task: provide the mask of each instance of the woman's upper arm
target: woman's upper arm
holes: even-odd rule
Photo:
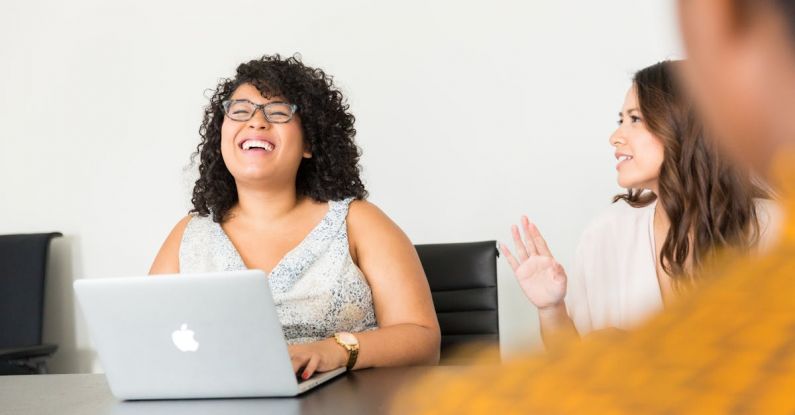
[[[348,216],[348,232],[359,267],[365,276],[372,292],[376,315],[380,327],[409,323],[427,327],[438,331],[438,325],[428,283],[414,246],[402,230],[374,205],[364,201],[353,201]]]
[[[177,223],[167,237],[160,249],[149,271],[149,275],[162,274],[174,274],[180,272],[179,265],[179,251],[183,234],[192,216],[188,215]]]

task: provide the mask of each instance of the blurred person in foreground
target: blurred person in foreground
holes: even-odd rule
[[[749,166],[765,178],[781,200],[785,221],[778,243],[763,256],[733,258],[706,272],[708,281],[690,295],[683,298],[647,324],[628,334],[589,339],[545,357],[527,358],[499,367],[482,367],[426,378],[396,398],[396,413],[634,413],[795,413],[795,218],[795,49],[795,0],[679,0],[681,26],[689,58],[683,74],[706,123],[729,155]]]

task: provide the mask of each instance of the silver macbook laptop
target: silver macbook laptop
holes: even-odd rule
[[[155,399],[295,396],[344,372],[344,368],[316,375],[301,383],[294,373],[265,272],[255,270],[230,272],[120,278],[86,279],[75,281],[74,288],[112,392],[119,399]]]

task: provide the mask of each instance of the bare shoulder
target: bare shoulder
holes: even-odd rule
[[[389,220],[386,214],[376,205],[366,200],[355,200],[350,203],[348,216],[349,220],[362,221],[372,221]]]
[[[373,247],[381,247],[381,249],[398,249],[408,246],[412,246],[408,238],[398,225],[394,222],[376,205],[364,200],[354,200],[350,206],[347,219],[347,224],[350,247],[355,261],[361,258],[362,254],[368,251]]]
[[[167,240],[175,239],[178,243],[182,238],[189,222],[193,219],[194,215],[189,214],[179,220],[172,230],[169,234]]]
[[[348,227],[350,231],[373,232],[383,232],[389,230],[402,233],[399,227],[376,205],[366,200],[356,200],[351,202],[347,218],[348,222]]]
[[[162,245],[149,271],[149,275],[160,274],[166,274],[179,273],[179,251],[182,239],[186,228],[194,215],[186,215],[175,225]]]

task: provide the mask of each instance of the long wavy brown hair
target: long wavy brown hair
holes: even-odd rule
[[[647,206],[659,198],[658,206],[664,209],[671,224],[662,246],[659,260],[662,268],[673,280],[676,289],[694,282],[714,253],[729,250],[747,251],[759,242],[760,226],[755,203],[755,198],[768,198],[767,192],[754,182],[751,173],[722,156],[714,142],[705,136],[704,127],[695,113],[693,104],[678,81],[677,74],[682,66],[682,61],[664,61],[638,71],[632,80],[636,88],[640,111],[650,132],[663,142],[664,156],[658,179],[658,195],[641,189],[628,189],[626,193],[614,196],[614,202],[623,200],[633,207]]]

